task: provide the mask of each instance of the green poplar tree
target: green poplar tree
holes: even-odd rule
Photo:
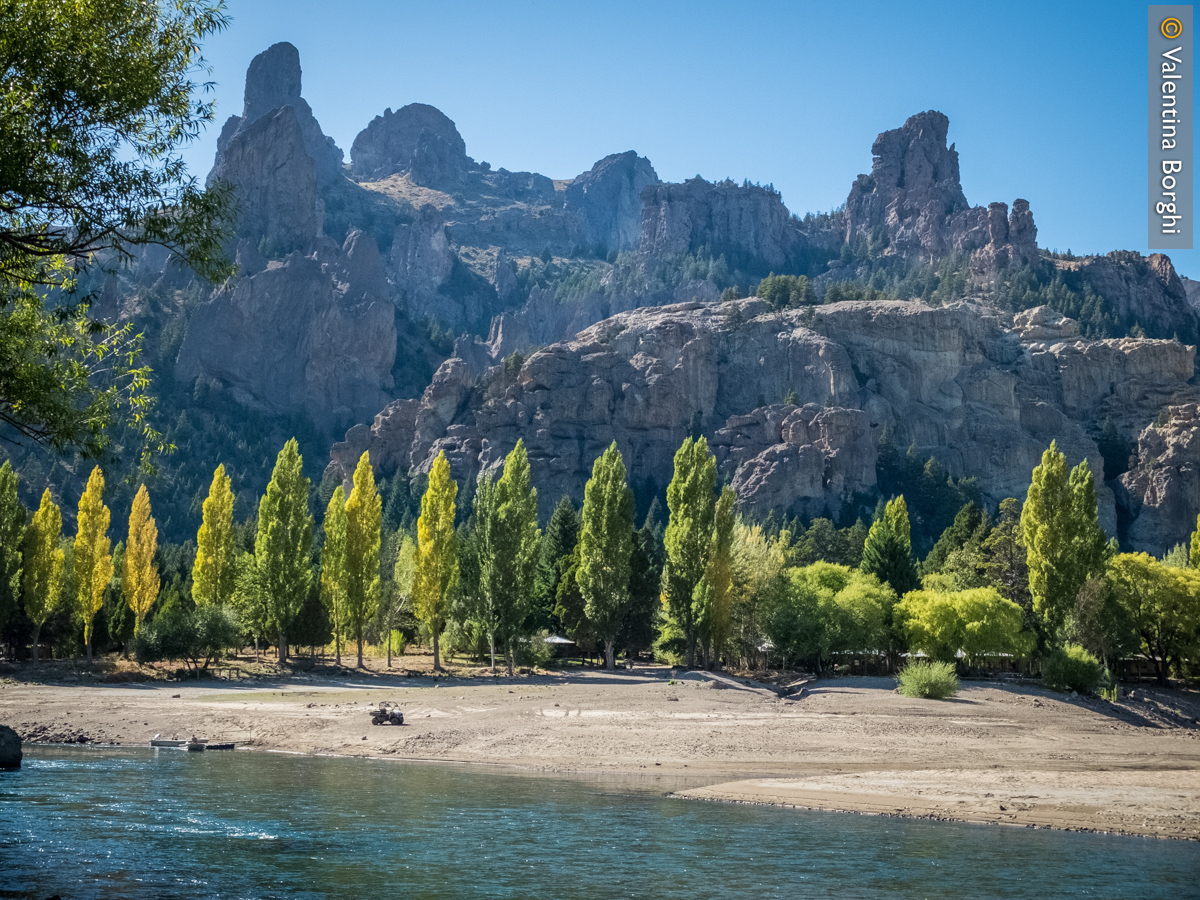
[[[693,610],[706,669],[718,664],[730,633],[732,609],[732,554],[736,497],[731,487],[724,486],[714,508],[714,521],[707,566],[703,577],[693,593]]]
[[[457,587],[459,578],[457,536],[455,530],[455,501],[459,487],[451,476],[449,463],[443,452],[439,452],[430,469],[428,485],[421,502],[421,513],[418,519],[418,544],[417,569],[414,587],[414,599],[417,616],[430,632],[433,642],[435,671],[441,671],[439,642]]]
[[[193,579],[192,596],[196,605],[225,604],[231,600],[236,586],[236,555],[233,533],[233,516],[234,496],[223,463],[215,470],[208,495],[202,505],[202,523],[197,535],[197,550],[192,572]]]
[[[1072,612],[1080,589],[1090,576],[1100,573],[1107,558],[1107,542],[1099,524],[1093,478],[1086,459],[1068,474],[1065,457],[1053,442],[1043,454],[1041,464],[1035,468],[1021,518],[1022,539],[1027,551],[1029,586],[1034,610],[1051,639],[1057,639],[1067,617]]]
[[[33,661],[37,664],[39,657],[39,640],[41,627],[57,607],[62,590],[65,554],[60,542],[62,518],[60,509],[53,501],[49,488],[43,493],[39,507],[26,530],[23,557],[23,601],[25,614],[33,626]]]
[[[310,556],[312,547],[313,521],[308,509],[309,479],[302,475],[302,462],[297,441],[293,437],[280,451],[265,495],[260,502],[255,554],[259,587],[265,600],[269,625],[277,634],[280,663],[288,659],[288,631],[308,596],[312,575]]]
[[[715,458],[709,453],[706,439],[702,436],[693,441],[690,437],[685,440],[675,455],[673,477],[667,491],[669,519],[664,538],[666,556],[663,579],[669,614],[684,634],[687,648],[687,665],[695,666],[697,632],[693,603],[693,595],[707,567],[716,503],[715,495],[716,475]]]
[[[910,527],[906,502],[901,494],[887,503],[881,515],[877,515],[868,532],[863,551],[860,569],[865,573],[874,575],[882,582],[890,585],[898,597],[920,587],[920,581],[912,554]]]
[[[357,644],[358,668],[363,667],[363,630],[366,623],[374,616],[378,606],[381,586],[380,566],[381,524],[382,502],[377,490],[368,451],[361,455],[354,474],[352,491],[346,502],[346,618]]]
[[[341,666],[341,642],[345,625],[346,555],[347,528],[345,488],[339,484],[335,489],[327,507],[324,520],[324,542],[321,553],[321,592],[322,600],[329,612],[335,646],[336,665]]]
[[[26,531],[27,512],[20,501],[18,493],[18,476],[7,459],[0,468],[0,628],[18,610],[21,594],[22,568],[22,547]]]
[[[633,495],[628,486],[623,458],[615,441],[594,463],[592,475],[585,487],[579,539],[579,565],[575,575],[584,603],[584,611],[604,648],[606,669],[615,670],[614,645],[629,607],[634,505]]]
[[[104,593],[112,579],[114,571],[111,553],[111,542],[107,535],[110,519],[110,512],[103,502],[104,478],[100,468],[95,466],[79,502],[77,521],[78,529],[74,545],[73,569],[76,583],[76,612],[83,624],[87,659],[91,662],[94,617],[103,605]]]

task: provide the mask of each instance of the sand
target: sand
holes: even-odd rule
[[[653,666],[616,674],[593,671],[509,677],[418,677],[332,670],[270,679],[122,684],[51,681],[45,673],[23,666],[0,678],[0,720],[31,741],[108,743],[142,746],[155,734],[240,741],[257,750],[489,764],[542,772],[661,776],[682,786],[677,797],[1200,840],[1200,698],[1197,694],[1139,686],[1119,702],[1069,697],[1030,686],[998,682],[965,682],[958,698],[946,701],[913,700],[897,695],[889,678],[844,678],[810,682],[802,694],[782,697],[769,685],[721,674],[683,673],[672,685],[670,670]],[[382,701],[399,704],[407,719],[403,727],[371,726],[368,712]]]

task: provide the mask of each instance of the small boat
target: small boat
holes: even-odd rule
[[[234,742],[224,742],[220,743],[210,743],[206,744],[206,750],[234,750],[236,746]]]
[[[192,752],[204,751],[207,746],[207,742],[203,741],[189,741],[185,743],[187,751]]]
[[[189,742],[185,740],[164,739],[157,735],[149,741],[150,746],[156,748],[184,748]]]

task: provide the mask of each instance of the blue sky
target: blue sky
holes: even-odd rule
[[[201,176],[210,168],[220,122],[241,110],[245,68],[256,53],[283,39],[300,48],[305,95],[322,126],[348,154],[354,135],[385,108],[417,101],[434,104],[455,121],[473,158],[508,168],[571,178],[608,153],[634,149],[649,158],[663,180],[735,178],[774,184],[792,212],[827,210],[843,202],[855,175],[869,170],[873,137],[921,110],[938,109],[950,116],[950,140],[958,144],[965,195],[973,205],[1024,197],[1031,202],[1042,246],[1079,253],[1126,249],[1146,251],[1146,5],[1129,2],[900,3],[896,2],[602,2],[377,2],[373,0],[228,0],[233,26],[205,44],[219,100],[218,121],[187,153],[190,167]],[[1200,250],[1171,253],[1179,272],[1200,278]]]

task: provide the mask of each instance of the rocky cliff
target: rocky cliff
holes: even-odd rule
[[[246,73],[243,114],[227,120],[218,139],[217,155],[210,181],[222,168],[223,158],[231,141],[243,130],[250,127],[262,117],[284,107],[292,107],[302,137],[305,150],[315,163],[318,174],[324,180],[333,179],[341,173],[343,154],[331,138],[323,134],[308,104],[301,96],[302,74],[298,49],[290,43],[281,41],[254,57]]]
[[[815,515],[872,500],[880,432],[886,425],[901,446],[914,443],[922,455],[935,455],[952,474],[976,476],[989,501],[1024,495],[1030,472],[1052,439],[1075,461],[1087,457],[1097,473],[1104,465],[1094,439],[1105,417],[1141,429],[1162,402],[1197,399],[1191,384],[1194,349],[1174,342],[1139,339],[1082,342],[1073,333],[1074,323],[1046,309],[1013,321],[986,307],[964,302],[936,309],[917,302],[840,303],[798,311],[772,312],[759,300],[686,304],[622,313],[530,355],[516,376],[497,366],[481,375],[462,357],[447,359],[420,401],[389,411],[387,428],[359,429],[346,439],[356,453],[368,449],[375,461],[423,472],[437,453],[445,452],[458,479],[497,465],[520,437],[526,441],[545,514],[564,492],[579,500],[594,458],[614,439],[624,453],[633,483],[664,486],[670,478],[674,450],[699,422],[745,510]],[[1141,535],[1176,530],[1177,523],[1161,524],[1157,508],[1142,504],[1129,537],[1134,546],[1151,546]],[[1116,533],[1117,510],[1112,490],[1099,491],[1105,527]],[[340,444],[333,454],[335,471],[350,454]]]

